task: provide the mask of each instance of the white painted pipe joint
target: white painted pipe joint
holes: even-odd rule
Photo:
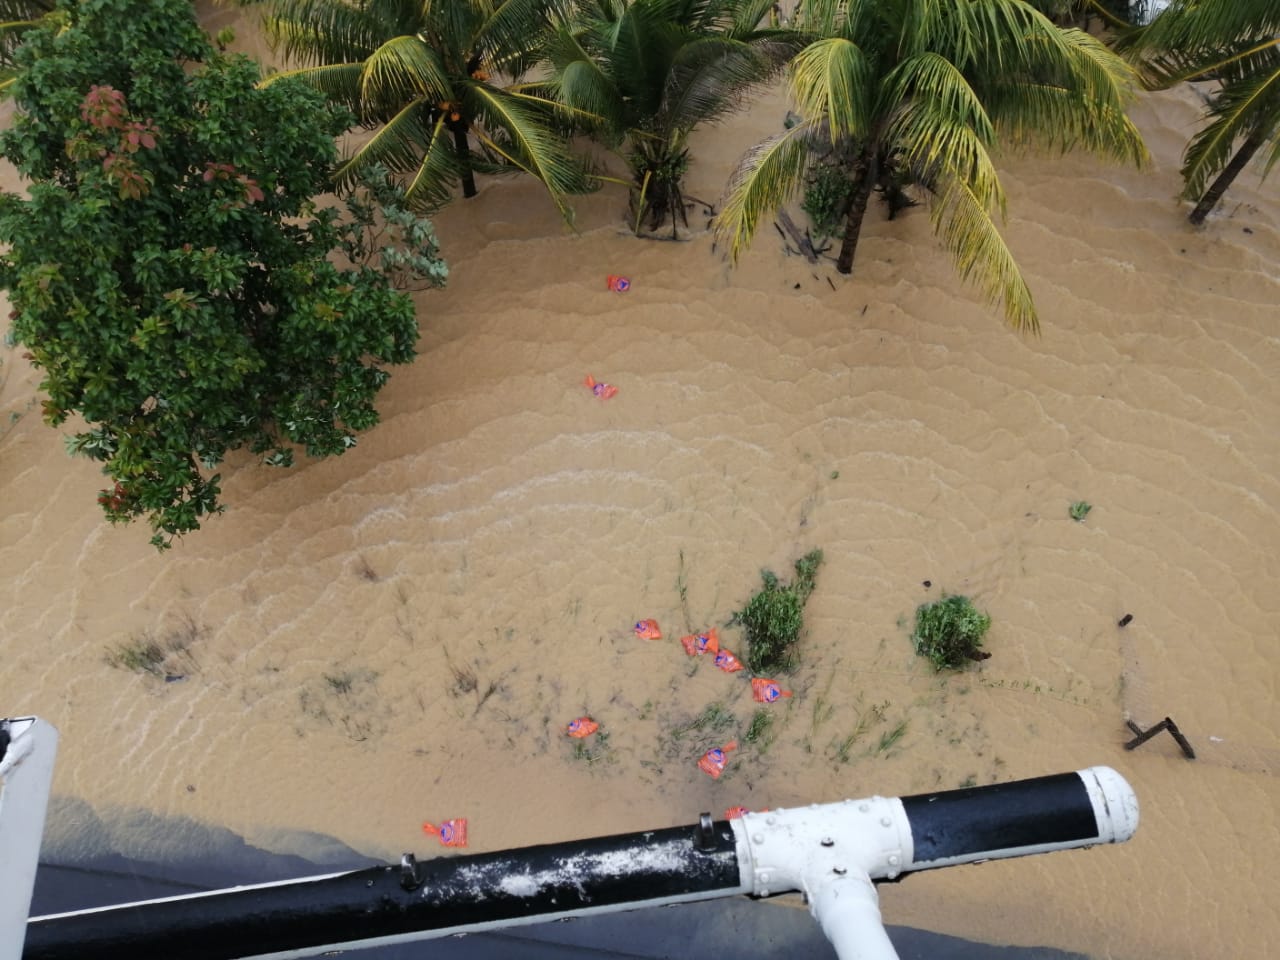
[[[1082,771],[992,785],[897,798],[872,797],[829,804],[748,814],[733,822],[743,883],[753,895],[763,897],[799,890],[843,960],[893,960],[897,957],[882,928],[873,881],[897,879],[908,873],[947,866],[1121,842],[1133,836],[1139,820],[1137,797],[1122,776],[1110,767],[1092,767]]]

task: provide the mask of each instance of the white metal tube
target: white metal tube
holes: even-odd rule
[[[807,894],[810,910],[841,960],[898,960],[898,956],[884,928],[875,887],[868,876],[860,873],[837,878],[825,879]]]

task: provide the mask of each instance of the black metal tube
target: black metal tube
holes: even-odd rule
[[[336,876],[33,919],[28,924],[23,960],[136,960],[150,957],[189,960],[225,960],[339,944],[350,946],[366,940],[437,930],[451,933],[528,917],[552,916],[730,895],[744,891],[732,827],[724,821],[485,854],[440,858],[424,862],[372,868]]]
[[[1095,808],[1080,773],[1067,773],[987,786],[901,797],[910,826],[914,849],[913,861],[906,872],[977,859],[1016,855],[1016,851],[1033,852],[1035,848],[1057,846],[1091,840],[1101,842]]]

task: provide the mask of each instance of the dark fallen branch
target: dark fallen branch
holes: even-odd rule
[[[716,216],[718,211],[716,209],[715,204],[707,202],[698,198],[685,194],[684,197],[687,205],[698,205],[702,207],[705,215],[712,217]]]
[[[1124,745],[1125,750],[1132,750],[1144,743],[1159,733],[1167,730],[1178,744],[1186,758],[1190,760],[1195,759],[1195,753],[1189,742],[1170,718],[1166,718],[1144,732],[1133,720],[1126,720],[1126,725],[1136,736]]]
[[[778,210],[778,217],[786,231],[804,256],[812,263],[818,262],[818,256],[806,233],[801,232],[785,210]]]

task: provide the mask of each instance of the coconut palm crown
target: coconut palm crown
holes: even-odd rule
[[[633,177],[631,204],[637,233],[646,217],[655,230],[670,216],[673,235],[684,216],[682,181],[689,159],[687,137],[696,125],[717,121],[741,106],[753,87],[777,75],[787,60],[805,45],[795,31],[766,26],[773,0],[578,0],[546,49],[555,71],[551,86],[557,99],[585,114],[602,118],[589,131],[624,153]]]
[[[1216,81],[1207,94],[1206,125],[1189,141],[1183,156],[1184,199],[1198,201],[1188,217],[1193,224],[1202,223],[1240,172],[1262,151],[1264,178],[1280,157],[1280,4],[1273,0],[1217,0],[1213,2],[1175,0],[1146,26],[1125,38],[1120,47],[1141,65],[1144,82],[1155,89],[1169,87],[1185,81]]]
[[[361,123],[377,130],[345,160],[336,173],[341,184],[376,163],[409,177],[407,196],[417,209],[433,210],[447,202],[460,182],[465,197],[476,195],[475,172],[525,171],[541,180],[566,219],[572,216],[565,197],[594,187],[561,135],[563,107],[538,94],[535,86],[519,82],[536,58],[558,0],[277,0],[268,7],[267,34],[274,49],[304,66],[274,74],[265,83],[284,76],[296,76],[351,109]]]
[[[997,141],[1015,147],[1037,145],[1062,150],[1081,148],[1140,164],[1147,156],[1141,137],[1123,111],[1134,90],[1133,70],[1099,41],[1079,30],[1060,29],[1023,0],[802,0],[797,25],[820,38],[795,57],[788,68],[788,86],[801,119],[791,127],[751,149],[734,174],[717,228],[736,260],[766,214],[798,194],[812,165],[839,159],[852,183],[845,202],[838,270],[850,274],[868,201],[877,187],[888,193],[904,181],[922,188],[930,200],[933,229],[955,259],[960,277],[976,282],[990,301],[1002,303],[1006,319],[1015,329],[1039,330],[1032,296],[995,223],[1005,212],[1005,197],[991,156]]]

